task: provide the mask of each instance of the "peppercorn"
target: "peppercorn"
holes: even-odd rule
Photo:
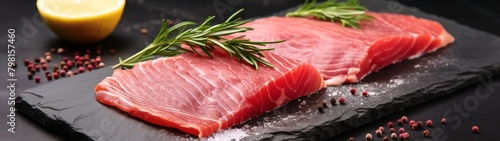
[[[390,133],[394,133],[395,131],[395,129],[394,128],[390,128],[389,131]]]
[[[363,91],[362,94],[365,98],[366,97],[368,96],[368,92],[367,91]]]
[[[427,120],[426,122],[426,126],[431,127],[433,126],[432,120]]]
[[[78,60],[77,62],[76,60],[76,66],[78,67],[83,66],[83,62]]]
[[[74,71],[73,74],[74,75],[78,75],[80,73],[78,71]]]
[[[78,69],[79,74],[80,73],[83,73],[85,71],[83,67],[84,66],[80,66]]]
[[[34,68],[33,68],[29,71],[33,74],[37,73],[36,72],[36,69]]]
[[[66,66],[70,69],[72,69],[73,65],[73,62],[70,60],[69,59],[66,63]]]
[[[91,65],[90,64],[90,62],[88,61],[86,61],[82,64],[85,66]]]
[[[418,128],[424,127],[423,126],[423,122],[421,121],[417,121],[417,123],[416,123]]]
[[[65,62],[66,62],[70,59],[68,57],[64,57],[63,60]]]
[[[383,141],[389,141],[389,138],[387,137],[383,137]]]
[[[96,52],[96,54],[101,54],[101,50],[99,49],[97,49]]]
[[[319,113],[324,113],[324,110],[322,106],[320,106],[317,108]]]
[[[106,65],[102,62],[100,62],[98,66],[100,68],[106,67],[104,66]]]
[[[330,103],[333,105],[331,106],[336,105],[336,99],[332,97],[330,100]]]
[[[368,132],[365,136],[366,139],[368,140],[372,140],[372,135],[369,133]]]
[[[89,64],[88,66],[87,64],[87,70],[91,71],[93,68],[93,66]]]
[[[31,64],[29,59],[24,59],[24,65],[27,66],[30,64]]]
[[[351,94],[354,95],[356,94],[356,89],[355,88],[351,88],[350,91]]]
[[[54,79],[58,79],[59,77],[59,73],[58,72],[54,72],[53,75]]]
[[[47,62],[45,58],[41,57],[40,59],[40,63],[43,64],[45,64]]]
[[[52,80],[52,76],[49,72],[47,75],[46,73],[46,77],[48,81],[51,81]]]
[[[479,130],[478,126],[473,126],[472,128],[472,132],[477,134],[478,132],[479,134]]]
[[[429,137],[430,135],[430,131],[428,130],[424,130],[423,133],[424,137]]]
[[[322,107],[325,108],[327,108],[327,106],[328,108],[327,103],[325,99],[322,103]]]
[[[410,120],[409,123],[410,126],[414,124],[415,124],[417,123],[413,120]]]
[[[50,56],[52,54],[49,52],[45,52],[45,56]]]
[[[398,119],[398,121],[397,121],[399,126],[403,126],[403,120],[402,119]]]
[[[86,59],[82,56],[80,56],[78,61],[84,62],[85,60]]]
[[[79,56],[79,52],[74,52],[73,55],[76,56],[74,57]]]
[[[54,71],[58,71],[59,67],[58,69],[59,65],[55,64],[54,63],[53,70]]]
[[[28,71],[29,71],[34,68],[34,64],[32,64],[30,63],[27,67]]]
[[[383,126],[379,126],[381,127],[377,128],[383,132],[385,131],[385,128]]]
[[[62,67],[62,71],[63,70],[67,71],[69,69],[67,65],[66,65]]]
[[[146,28],[142,28],[141,31],[142,34],[145,35],[149,32],[148,31]]]
[[[354,141],[356,140],[352,137],[351,137],[347,140],[350,141]]]
[[[406,139],[409,139],[410,138],[410,134],[408,132],[406,132],[404,133],[403,134]]]
[[[65,61],[61,61],[60,64],[61,68],[66,65],[66,62]]]
[[[40,83],[40,77],[39,76],[35,76],[35,81],[36,83]]]
[[[56,51],[56,49],[55,48],[51,48],[50,51],[50,52],[55,53]]]
[[[40,65],[36,64],[35,67],[36,72],[39,72],[40,70]]]
[[[419,128],[417,124],[412,124],[410,125],[412,130],[415,130]]]
[[[62,48],[58,48],[57,51],[57,53],[61,54],[64,53],[64,49]]]
[[[110,54],[114,54],[115,52],[115,50],[114,49],[110,49]]]
[[[85,61],[91,60],[90,59],[90,55],[88,54],[84,54],[84,57]]]
[[[396,133],[392,133],[391,136],[392,139],[395,140],[397,139],[397,137]]]
[[[400,119],[402,119],[404,123],[408,122],[408,120],[407,116],[402,116],[402,118]]]
[[[68,76],[66,77],[70,77],[74,75],[75,74],[71,71],[68,71],[66,75]]]
[[[404,133],[405,132],[404,128],[399,128],[399,133]]]
[[[102,61],[102,60],[99,56],[95,58],[95,60],[97,63],[101,63]]]
[[[52,60],[51,56],[46,56],[45,58],[47,62],[51,62]]]
[[[62,69],[62,70],[59,71],[59,75],[62,77],[65,77],[66,75],[66,71]]]
[[[46,71],[47,69],[47,64],[42,64],[42,70]]]
[[[388,122],[387,125],[388,128],[393,128],[393,122]]]
[[[36,63],[40,63],[40,58],[34,58],[34,62]]]
[[[33,79],[33,73],[29,72],[28,73],[28,79],[31,80]]]
[[[341,96],[338,101],[339,101],[340,104],[345,104],[345,98],[342,96]]]
[[[375,131],[375,134],[379,137],[383,136],[382,135],[382,131],[379,129]]]
[[[405,141],[406,139],[404,135],[405,134],[400,134],[399,137],[400,141]]]
[[[442,118],[441,121],[442,124],[446,124],[446,119],[444,118]]]

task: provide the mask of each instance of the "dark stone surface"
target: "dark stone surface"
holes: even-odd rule
[[[475,83],[483,77],[498,74],[500,67],[500,38],[492,35],[469,28],[448,20],[431,15],[391,2],[376,0],[366,0],[362,3],[373,11],[385,11],[409,14],[436,20],[443,24],[448,31],[456,37],[456,42],[448,47],[412,60],[408,60],[389,66],[378,72],[370,75],[358,84],[330,87],[310,96],[298,99],[278,109],[272,111],[216,134],[208,139],[220,139],[243,138],[243,140],[275,140],[298,139],[324,140],[346,131],[363,125],[387,115],[448,94],[458,89]],[[112,69],[106,68],[57,81],[24,91],[17,100],[16,107],[24,114],[30,117],[47,128],[63,135],[72,140],[191,140],[196,138],[173,129],[155,126],[132,117],[116,109],[99,104],[94,97],[93,87],[105,77],[111,75]],[[348,104],[342,105],[330,106],[321,114],[315,110],[323,100],[328,100],[332,97],[337,98],[344,95]],[[367,90],[370,94],[369,98],[360,96],[360,90]],[[350,95],[348,91],[352,86],[358,90],[357,95]]]

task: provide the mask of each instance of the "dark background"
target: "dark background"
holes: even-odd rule
[[[437,132],[433,140],[496,140],[495,136],[500,124],[500,120],[496,119],[499,115],[498,101],[500,101],[500,76],[490,77],[494,83],[473,85],[449,95],[391,115],[364,126],[340,135],[331,140],[345,140],[352,136],[360,140],[368,133],[373,133],[378,126],[384,125],[389,121],[395,121],[403,115],[407,115],[410,119],[422,120],[432,119],[436,126],[434,131],[443,130],[441,134]],[[218,15],[212,4],[216,1],[227,3],[227,0],[210,0],[206,1],[186,0],[173,2],[156,0],[127,0],[127,3],[137,3],[144,7],[126,7],[121,23],[117,28],[131,34],[138,34],[141,28],[145,27],[153,31],[159,23],[148,19],[157,18],[178,18],[178,21],[187,20],[200,21],[210,15]],[[497,2],[489,0],[399,0],[402,4],[416,7],[423,11],[454,20],[459,23],[500,36],[500,11]],[[6,80],[7,76],[6,71],[0,71],[1,80],[0,99],[1,104],[0,117],[0,140],[65,140],[59,136],[52,133],[18,113],[16,117],[16,135],[6,131],[7,127],[5,115],[8,114],[6,101],[7,97]],[[30,58],[41,55],[51,47],[63,45],[72,46],[74,50],[85,50],[82,46],[69,44],[59,40],[44,26],[39,24],[34,24],[36,31],[30,31],[33,35],[27,34],[25,39],[18,38],[17,59]],[[0,31],[5,32],[10,28],[20,29],[23,25],[25,20],[32,21],[41,20],[36,18],[37,12],[34,0],[24,1],[14,1],[0,0]],[[257,16],[265,16],[278,11],[295,6],[303,1],[297,0],[257,0],[253,1],[243,1],[234,8],[246,8],[249,12],[244,12],[242,16],[247,19]],[[485,87],[490,86],[492,94],[486,100],[481,100],[477,109],[460,114],[454,112],[456,106],[463,106],[468,97],[477,93],[476,89]],[[128,40],[139,40],[145,42],[149,41],[153,38],[153,34],[131,38],[124,35],[114,34],[100,44],[105,45],[124,46],[128,44]],[[18,81],[16,89],[18,93],[25,89],[41,85],[30,81]],[[437,120],[441,118],[450,109],[455,120],[451,120],[449,125],[440,125]],[[475,135],[470,132],[472,125],[479,125],[482,134]],[[416,138],[422,131],[410,131],[413,140],[422,140],[425,138]],[[6,59],[1,59],[2,70],[6,69]],[[126,54],[125,50],[117,47],[117,51]],[[224,17],[229,16],[230,12],[220,13]],[[6,36],[0,36],[1,40],[6,42]],[[109,65],[115,63],[117,59],[109,61]],[[24,77],[23,72],[19,72],[19,77]],[[113,59],[117,56],[109,56]],[[2,56],[6,53],[2,51]],[[483,89],[483,93],[488,92]]]

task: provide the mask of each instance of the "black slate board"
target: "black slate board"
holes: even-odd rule
[[[478,77],[488,75],[497,75],[500,70],[500,38],[492,35],[463,26],[451,21],[421,12],[415,9],[406,7],[394,2],[389,2],[378,0],[365,0],[361,3],[374,11],[384,11],[408,14],[435,20],[443,24],[446,29],[456,38],[456,42],[448,47],[412,60],[408,60],[389,66],[378,72],[368,76],[360,83],[356,84],[330,87],[310,96],[298,99],[280,108],[213,135],[206,140],[227,140],[231,139],[254,140],[276,140],[297,139],[324,140],[348,130],[355,128],[379,118],[404,109],[448,94],[461,88],[476,82]],[[72,140],[195,140],[196,138],[174,129],[156,126],[134,118],[119,110],[102,105],[95,100],[94,96],[93,87],[105,77],[113,74],[110,68],[103,69],[60,80],[22,92],[17,100],[17,109],[49,129],[58,132]],[[345,96],[348,104],[329,107],[322,115],[316,111],[316,107],[324,100],[341,95]],[[370,96],[365,98],[359,95],[352,96],[347,92],[350,87],[370,91]]]

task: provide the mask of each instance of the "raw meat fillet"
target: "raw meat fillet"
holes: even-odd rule
[[[119,108],[133,116],[155,124],[175,128],[202,138],[206,137],[219,130],[226,128],[262,114],[268,111],[279,107],[294,99],[314,93],[326,86],[320,74],[312,65],[264,52],[266,58],[275,68],[262,66],[256,71],[252,66],[240,63],[234,58],[222,52],[214,52],[214,59],[204,56],[188,53],[169,58],[162,58],[137,64],[133,69],[125,70],[116,70],[111,77],[107,77],[95,87],[96,99],[101,103]]]
[[[258,19],[242,26],[255,28],[254,30],[233,36],[239,36],[244,35],[248,38],[255,41],[267,41],[286,40],[286,42],[265,46],[275,48],[273,53],[306,62],[310,63],[320,71],[328,85],[339,85],[345,83],[350,83],[357,82],[365,76],[386,66],[406,59],[418,57],[425,53],[432,52],[453,42],[454,38],[438,22],[407,15],[383,13],[369,12],[368,14],[376,18],[371,21],[363,21],[361,24],[361,29],[357,29],[342,27],[340,24],[306,18],[290,17],[273,17]]]

